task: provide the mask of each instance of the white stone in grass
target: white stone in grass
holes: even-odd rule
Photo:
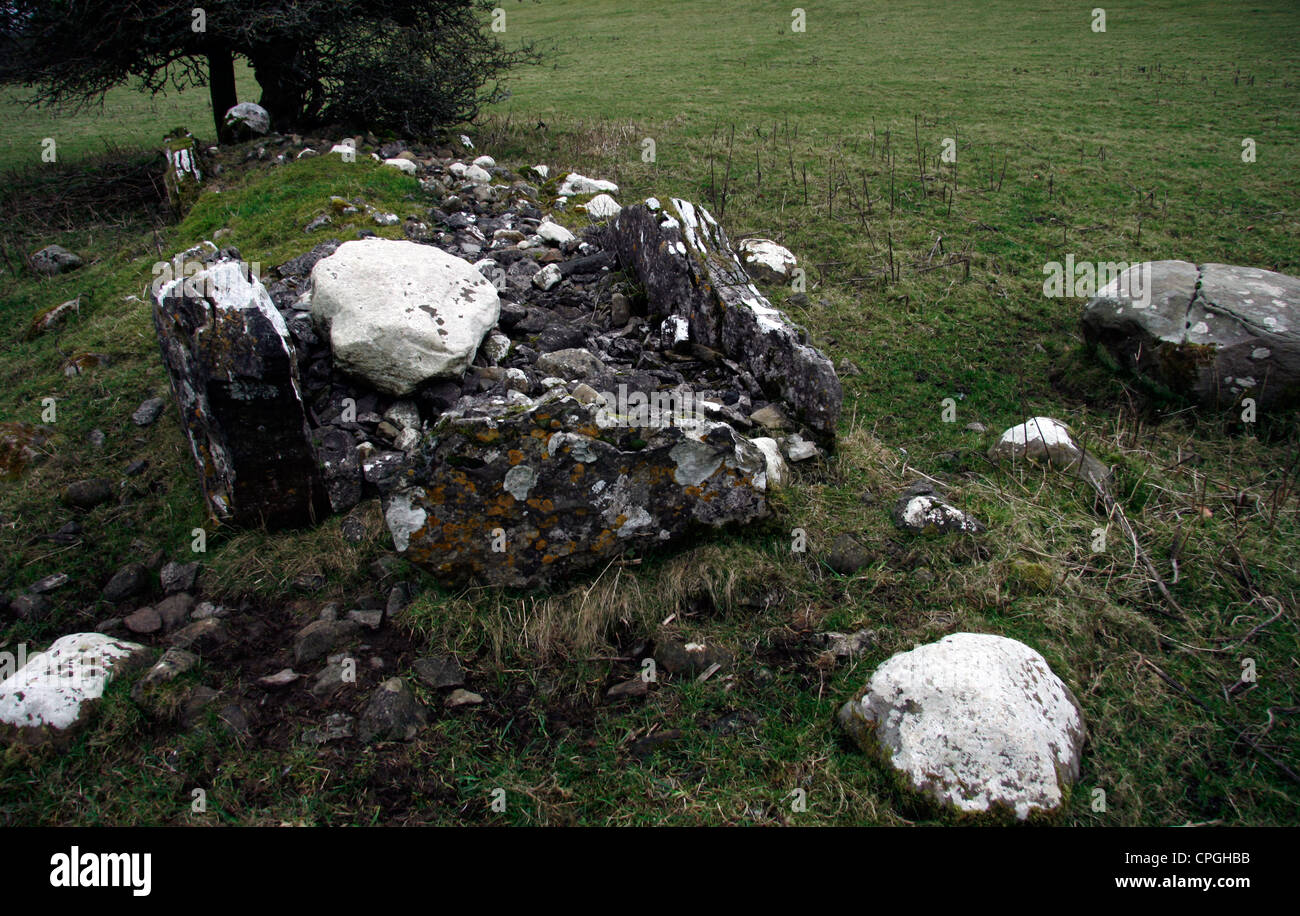
[[[574,240],[575,236],[570,230],[548,219],[543,221],[538,227],[536,233],[541,240],[551,245],[559,246]]]
[[[1047,464],[1058,469],[1072,469],[1081,477],[1098,485],[1102,484],[1110,474],[1109,468],[1076,443],[1068,426],[1049,417],[1039,416],[1006,430],[990,450],[990,457],[995,460],[1012,461],[1023,459]]]
[[[486,155],[482,155],[473,160],[473,165],[485,170],[490,170],[496,166],[496,161],[490,156]]]
[[[1085,726],[1077,700],[1038,652],[1015,640],[996,635],[959,633],[886,659],[873,674],[862,697],[845,704],[839,715],[841,723],[864,750],[879,756],[919,792],[960,812],[978,814],[1003,809],[1022,821],[1034,814],[1058,811],[1078,776]]]
[[[37,728],[45,726],[65,731],[80,719],[84,706],[102,696],[105,688],[118,673],[147,652],[143,646],[97,633],[76,633],[59,638],[47,650],[32,657],[16,672],[0,684],[0,722],[19,728]]]
[[[487,185],[491,180],[491,176],[489,172],[477,165],[470,165],[465,171],[463,177],[467,180],[479,185]]]
[[[557,193],[561,196],[569,197],[577,195],[605,193],[617,194],[620,188],[614,183],[606,180],[592,179],[575,172],[571,172],[565,178]]]
[[[617,215],[622,208],[613,197],[607,194],[599,194],[585,204],[586,211],[591,218],[598,220],[605,220]]]
[[[414,161],[403,158],[390,158],[383,161],[383,165],[399,169],[408,175],[414,175],[417,171],[418,166]]]

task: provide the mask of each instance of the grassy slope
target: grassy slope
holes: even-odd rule
[[[809,306],[787,305],[836,359],[849,357],[866,371],[847,380],[843,446],[824,474],[805,474],[774,523],[719,544],[615,571],[552,598],[426,592],[409,614],[418,635],[469,658],[492,709],[439,720],[419,742],[394,757],[238,750],[202,733],[179,740],[153,733],[121,695],[109,698],[105,729],[60,760],[11,760],[3,785],[9,820],[184,822],[188,786],[203,784],[231,821],[484,821],[487,789],[502,785],[513,799],[504,820],[519,823],[894,823],[927,817],[835,734],[832,712],[888,654],[963,628],[1005,633],[1037,647],[1080,697],[1091,730],[1082,779],[1067,816],[1069,823],[1294,823],[1297,787],[1238,738],[1241,729],[1296,770],[1294,725],[1278,710],[1296,706],[1295,502],[1270,518],[1268,500],[1292,455],[1286,418],[1272,418],[1269,441],[1182,413],[1159,423],[1130,409],[1124,385],[1075,346],[1079,300],[1044,299],[1041,266],[1072,251],[1078,259],[1227,261],[1300,273],[1297,239],[1297,11],[1281,2],[1228,11],[1207,3],[1140,3],[1109,11],[1107,34],[1091,33],[1087,10],[1011,0],[1000,3],[828,3],[808,7],[808,33],[789,35],[789,8],[777,4],[560,2],[509,7],[509,36],[555,45],[548,65],[512,80],[513,95],[474,134],[500,160],[576,167],[620,182],[623,196],[675,194],[709,202],[735,236],[758,233],[787,243],[810,269]],[[95,551],[78,559],[102,580],[139,536],[177,553],[200,513],[178,431],[169,419],[134,443],[125,417],[146,391],[164,386],[144,308],[115,305],[148,281],[148,238],[116,255],[106,240],[76,239],[106,260],[62,281],[3,283],[5,357],[0,419],[28,418],[45,393],[62,395],[56,455],[3,494],[6,588],[67,564],[24,541],[63,520],[48,504],[53,486],[104,466],[81,442],[91,425],[108,432],[115,462],[151,452],[154,494],[95,519]],[[1123,503],[1165,574],[1172,542],[1183,539],[1178,596],[1189,621],[1162,621],[1117,528],[1100,555],[1089,550],[1097,516],[1090,497],[1061,478],[990,469],[980,457],[991,439],[962,429],[975,419],[995,430],[1042,411],[1072,422],[1119,470]],[[210,198],[162,244],[167,252],[230,224],[246,257],[272,264],[306,246],[297,228],[334,192],[402,211],[402,188],[378,172],[342,172],[316,161],[298,165],[305,184],[287,196],[253,186],[235,206]],[[661,685],[644,704],[598,706],[604,686],[633,669],[608,661],[676,613],[671,632],[726,644],[741,657],[733,677]],[[895,537],[885,515],[909,463],[956,485],[956,499],[991,524],[982,544],[906,542]],[[215,545],[212,558],[228,588],[278,599],[285,583],[335,545],[329,530],[309,540],[248,535]],[[30,313],[85,289],[96,304],[73,331],[29,345],[17,341]],[[878,631],[879,644],[856,664],[818,658],[808,633],[864,627]],[[859,531],[877,560],[852,580],[833,575],[819,561],[838,531]],[[121,357],[108,371],[67,381],[57,374],[56,349],[103,349]],[[1056,578],[1046,595],[1015,586],[1007,573],[1014,558],[1047,562]],[[631,737],[677,728],[684,736],[644,761],[628,754]],[[38,641],[97,617],[68,606],[50,627],[9,636]],[[936,235],[971,265],[926,270]],[[1239,639],[1273,612],[1263,595],[1280,598],[1288,612],[1245,646]],[[1229,700],[1243,657],[1254,658],[1260,683]],[[724,736],[710,726],[739,708],[759,717]],[[942,137],[958,137],[958,171],[936,162]],[[1191,704],[1156,675],[1153,664],[1197,695],[1209,710]],[[944,397],[960,398],[957,424],[939,422]],[[810,532],[809,554],[789,551],[793,527]],[[786,795],[807,788],[808,812],[793,814]],[[1259,142],[1258,162],[1240,162],[1244,136]],[[642,138],[655,138],[657,163],[640,161]],[[349,587],[347,563],[334,563],[335,588]],[[1107,811],[1091,810],[1092,789],[1106,790]]]

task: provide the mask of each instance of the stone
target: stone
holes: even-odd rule
[[[104,600],[115,603],[137,595],[149,588],[150,583],[149,570],[143,563],[133,562],[125,565],[116,571],[104,588],[102,594]]]
[[[763,282],[776,284],[789,280],[797,266],[797,259],[789,250],[768,239],[750,238],[741,241],[737,247],[742,259],[743,265],[750,276]]]
[[[770,404],[750,414],[749,419],[757,425],[771,429],[787,430],[792,428],[792,424],[778,405]]]
[[[465,169],[464,175],[464,179],[478,185],[485,185],[489,183],[491,179],[490,173],[481,167],[476,165],[472,165]]]
[[[227,110],[224,116],[224,123],[234,139],[238,141],[250,139],[267,134],[270,129],[270,116],[266,109],[252,102],[240,102]]]
[[[394,677],[385,681],[376,688],[358,724],[358,737],[364,744],[379,741],[410,741],[427,722],[427,712],[401,678]]]
[[[615,183],[606,180],[592,179],[575,172],[571,172],[566,176],[557,192],[557,196],[568,197],[580,195],[605,193],[618,194],[619,188]]]
[[[24,422],[0,422],[0,479],[14,480],[20,477],[29,464],[41,457],[40,447],[48,440],[50,429]]]
[[[21,594],[14,597],[9,603],[9,612],[18,619],[30,622],[38,621],[47,617],[52,608],[51,601],[42,594]]]
[[[195,599],[187,593],[179,592],[166,597],[155,605],[155,610],[160,618],[165,630],[170,631],[188,622],[196,604]]]
[[[157,397],[144,400],[133,413],[131,419],[134,424],[141,427],[147,427],[153,424],[161,415],[166,403],[163,398]]]
[[[295,352],[286,324],[266,290],[241,261],[227,260],[214,263],[195,275],[172,282],[157,292],[153,312],[155,329],[209,510],[216,519],[240,527],[284,528],[306,525],[329,514],[329,502],[309,436]]]
[[[320,744],[352,738],[355,733],[355,720],[353,716],[340,712],[335,712],[326,716],[322,727],[305,730],[303,734],[303,741],[310,744]]]
[[[29,256],[29,265],[35,273],[45,276],[53,276],[74,270],[82,266],[83,261],[80,256],[59,245],[48,245]]]
[[[41,578],[27,587],[27,591],[32,594],[41,595],[47,594],[65,586],[70,580],[69,576],[61,571]]]
[[[99,633],[75,633],[58,638],[47,650],[32,657],[11,676],[0,683],[0,722],[17,730],[22,738],[38,741],[55,733],[64,732],[83,721],[86,713],[111,681],[143,662],[148,650],[138,644],[112,638]]]
[[[330,427],[318,431],[314,439],[322,476],[332,511],[343,514],[358,504],[362,496],[362,466],[353,437],[344,429]]]
[[[1074,441],[1069,427],[1049,417],[1036,417],[1005,431],[990,450],[989,455],[994,461],[1011,462],[1022,460],[1045,464],[1056,469],[1068,471],[1098,487],[1105,486],[1110,474],[1110,469]]]
[[[142,607],[126,617],[122,622],[129,631],[138,635],[146,635],[158,632],[164,627],[161,616],[154,607]]]
[[[769,490],[779,489],[788,485],[790,481],[790,471],[776,440],[768,437],[755,437],[748,440],[762,452],[765,460],[767,486]]]
[[[535,365],[538,372],[546,376],[553,376],[570,381],[583,378],[590,378],[604,373],[605,367],[601,360],[585,348],[568,348],[541,354]]]
[[[418,170],[417,163],[405,158],[390,158],[384,160],[383,164],[400,170],[409,175],[415,175]]]
[[[753,286],[720,225],[706,209],[675,198],[667,208],[640,204],[624,207],[612,224],[611,237],[620,261],[646,288],[650,316],[661,319],[675,316],[687,319],[691,341],[721,352],[748,371],[772,400],[779,402],[826,443],[833,442],[844,395],[830,358],[805,342],[805,336]]]
[[[475,706],[480,705],[484,702],[484,698],[480,694],[459,688],[454,690],[448,695],[444,701],[445,708],[452,709],[468,706]]]
[[[178,215],[185,213],[199,196],[204,178],[200,163],[197,142],[189,132],[178,129],[164,138],[163,153],[167,163],[163,176],[168,202],[174,213]]]
[[[698,676],[715,664],[726,666],[731,663],[731,654],[725,650],[705,643],[678,639],[670,639],[661,642],[655,649],[654,657],[657,664],[664,670],[673,675]]]
[[[610,305],[610,322],[612,327],[619,328],[626,326],[631,317],[631,306],[627,297],[621,293],[615,293],[611,296]]]
[[[167,639],[170,645],[205,656],[215,655],[223,652],[234,644],[234,638],[225,622],[217,617],[206,617],[190,623],[171,634]]]
[[[576,238],[572,232],[563,226],[547,219],[541,223],[537,229],[538,238],[549,245],[560,246],[574,242]]]
[[[412,666],[418,679],[431,688],[438,689],[462,686],[465,681],[465,673],[457,660],[450,656],[433,656],[415,660]]]
[[[595,220],[602,221],[617,216],[622,208],[613,197],[602,192],[591,199],[584,205],[588,216]]]
[[[355,636],[361,627],[354,621],[346,620],[320,620],[312,622],[303,628],[295,635],[293,643],[294,662],[296,666],[302,666],[325,656],[343,642]]]
[[[563,274],[559,266],[555,264],[548,264],[532,275],[531,284],[542,291],[549,291],[563,280]]]
[[[356,623],[360,626],[371,631],[378,630],[382,625],[386,614],[383,610],[369,609],[355,609],[348,611],[345,619]]]
[[[504,403],[485,416],[446,415],[422,441],[413,458],[414,476],[384,498],[385,518],[396,549],[444,583],[462,583],[475,578],[497,586],[532,587],[596,566],[603,567],[627,549],[642,551],[678,540],[692,531],[751,521],[768,515],[764,453],[725,424],[703,421],[689,426],[621,427],[600,408],[561,394],[519,410]]]
[[[258,678],[257,683],[267,689],[276,689],[291,685],[300,679],[303,676],[295,672],[291,668],[285,668],[273,674]]]
[[[649,682],[638,676],[626,680],[613,685],[606,691],[605,698],[612,701],[629,698],[644,697],[649,693]]]
[[[821,452],[815,444],[805,439],[796,433],[789,436],[782,440],[783,451],[790,462],[800,462],[820,457]]]
[[[328,333],[336,366],[386,393],[401,397],[410,394],[421,384],[435,378],[460,378],[473,360],[481,341],[497,322],[501,306],[496,289],[472,265],[434,247],[407,241],[366,239],[347,242],[312,268],[311,312],[318,326]]]
[[[1022,821],[1033,815],[1049,815],[1061,809],[1078,775],[1085,728],[1078,701],[1037,652],[1016,640],[988,634],[958,633],[889,658],[876,669],[861,696],[845,704],[838,715],[842,725],[860,747],[896,772],[912,789],[941,805],[969,815],[1007,813]]]
[[[345,654],[335,656],[330,656],[325,668],[321,670],[313,681],[309,691],[318,701],[326,701],[347,686],[356,686],[356,660]]]
[[[850,634],[846,634],[832,631],[821,634],[827,649],[832,655],[838,658],[855,658],[861,655],[874,646],[877,638],[875,632],[870,630],[860,630]]]
[[[166,650],[162,656],[133,687],[133,697],[139,700],[139,694],[149,687],[170,682],[196,667],[199,662],[199,655],[172,646]]]
[[[873,554],[859,543],[853,535],[848,533],[841,533],[834,541],[827,559],[827,565],[838,574],[848,576],[854,575],[862,569],[872,563],[874,559]]]
[[[26,333],[26,340],[33,340],[45,332],[63,325],[73,314],[79,314],[81,301],[79,296],[77,299],[69,300],[41,311],[32,320]],[[76,376],[77,371],[69,373],[65,370],[65,375]]]
[[[986,531],[985,526],[975,518],[951,505],[938,496],[930,483],[922,481],[911,485],[898,500],[891,515],[895,528],[918,535],[934,535],[952,533],[976,534]]]
[[[187,592],[192,590],[196,584],[200,566],[198,562],[180,563],[170,561],[161,568],[160,580],[164,593],[168,595],[180,592]]]
[[[1103,345],[1121,366],[1134,371],[1207,408],[1235,407],[1249,396],[1262,411],[1300,406],[1300,279],[1268,270],[1212,263],[1196,265],[1184,261],[1168,260],[1133,265],[1110,281],[1085,307],[1082,322],[1084,338],[1092,346]]]
[[[89,510],[108,501],[113,498],[113,487],[110,481],[103,478],[94,478],[74,482],[68,485],[63,492],[62,497],[65,504],[71,507],[85,510]]]

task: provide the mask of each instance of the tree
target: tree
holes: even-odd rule
[[[438,126],[472,118],[483,105],[502,97],[497,78],[512,65],[537,59],[531,47],[506,49],[483,27],[490,0],[198,0],[188,3],[127,0],[0,0],[0,83],[18,83],[34,89],[29,104],[80,107],[100,103],[108,89],[133,82],[149,93],[207,85],[218,135],[225,137],[224,113],[237,102],[234,63],[239,56],[249,61],[262,91],[260,102],[278,129],[304,128],[335,120],[375,129],[426,135]]]

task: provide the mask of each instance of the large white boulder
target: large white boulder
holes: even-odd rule
[[[224,115],[225,124],[239,135],[245,137],[258,136],[267,134],[270,128],[270,116],[266,109],[252,102],[241,102],[230,108]]]
[[[1071,691],[1051,670],[1040,654],[1016,640],[988,634],[958,633],[889,658],[875,670],[862,696],[843,705],[839,720],[859,745],[894,768],[913,789],[960,812],[975,814],[1009,810],[1018,819],[1059,810],[1078,775],[1085,728],[1081,711]]]
[[[343,243],[334,254],[319,261],[312,270],[311,312],[316,322],[329,336],[336,365],[387,393],[400,396],[412,393],[421,383],[434,378],[459,378],[471,363],[482,340],[499,319],[500,304],[496,289],[469,263],[430,246],[407,241],[365,239]]]
[[[141,645],[112,638],[99,633],[78,633],[60,637],[44,652],[31,657],[25,664],[0,684],[0,722],[19,729],[40,729],[44,727],[65,731],[81,718],[84,706],[102,696],[105,688],[121,671],[140,661],[148,651]]]
[[[575,172],[571,172],[565,178],[557,193],[560,196],[569,197],[579,195],[604,193],[617,194],[620,188],[614,183],[606,180],[592,179]]]

